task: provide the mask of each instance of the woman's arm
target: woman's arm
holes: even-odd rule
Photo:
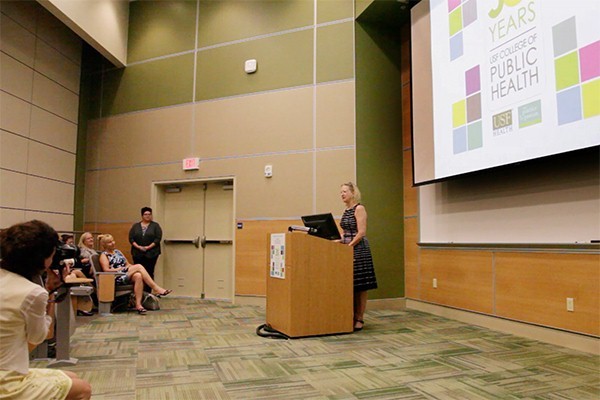
[[[141,251],[146,251],[145,247],[138,244],[137,241],[140,237],[139,233],[141,233],[141,228],[140,223],[134,223],[131,228],[129,232],[129,241],[133,248],[134,248]]]
[[[134,223],[131,227],[128,236],[130,244],[134,245],[135,241],[135,232],[137,223]]]
[[[23,303],[22,310],[26,323],[26,331],[29,348],[32,349],[37,345],[45,340],[51,334],[52,322],[55,312],[54,294],[50,294],[56,289],[61,286],[62,282],[65,278],[67,273],[66,269],[62,270],[63,275],[62,280],[56,272],[46,268],[46,279],[44,283],[45,291],[41,286],[37,287],[29,293]]]
[[[107,256],[103,253],[101,253],[99,257],[99,262],[103,272],[110,272],[115,270],[113,268],[112,270]]]
[[[357,223],[357,227],[358,231],[356,235],[353,240],[348,245],[352,247],[359,243],[362,238],[366,236],[367,226],[367,215],[365,207],[359,204],[355,209],[355,216]]]
[[[43,288],[39,287],[40,290],[36,290],[29,294],[24,302],[22,311],[25,319],[27,339],[28,343],[35,346],[44,341],[48,335],[50,326],[52,321],[52,315],[54,315],[54,303],[48,303],[49,295]]]
[[[159,224],[155,222],[152,221],[150,224],[146,233],[146,237],[147,236],[153,237],[153,242],[146,246],[141,246],[141,248],[144,252],[151,249],[157,247],[162,239],[162,230]]]
[[[122,271],[132,266],[132,265],[127,258],[120,250],[116,249],[114,251],[117,256],[118,254],[118,257],[124,261],[124,262],[123,266],[118,268],[112,270],[121,271]],[[117,258],[117,262],[120,264],[119,260]]]
[[[162,229],[158,223],[154,222],[153,223],[153,224],[155,228],[154,239],[152,244],[150,245],[153,247],[159,246],[162,239]]]

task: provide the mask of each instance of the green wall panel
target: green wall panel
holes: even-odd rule
[[[221,43],[308,26],[313,24],[314,16],[313,1],[298,0],[200,0],[198,43],[199,48]]]
[[[349,18],[353,18],[354,14],[354,0],[317,0],[317,23],[319,24]]]
[[[203,100],[289,87],[304,85],[312,83],[313,69],[313,30],[308,30],[220,47],[198,52],[197,57],[197,71],[196,100]],[[245,74],[244,69],[244,62],[248,59],[257,59],[258,69],[255,74]]]
[[[390,298],[404,296],[403,173],[402,159],[401,112],[400,40],[396,33],[384,32],[356,23],[356,127],[357,181],[363,195],[363,201],[368,211],[368,235],[372,248],[379,286],[370,296],[374,298]]]
[[[128,63],[186,51],[193,50],[195,45],[196,5],[196,0],[174,0],[172,1],[135,1],[130,3],[130,17],[128,45]]]
[[[180,56],[163,59],[131,66],[123,69],[108,71],[103,82],[102,111],[103,116],[154,108],[190,102],[193,100],[193,70],[194,54],[186,54]]]
[[[358,18],[374,1],[375,0],[355,0],[355,17]]]
[[[354,69],[353,22],[344,23],[319,27],[317,31],[317,83],[352,78],[354,77]]]

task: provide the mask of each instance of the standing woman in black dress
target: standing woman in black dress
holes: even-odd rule
[[[354,330],[358,331],[362,329],[364,325],[364,313],[366,308],[367,298],[367,291],[373,289],[377,288],[377,284],[372,257],[368,241],[366,236],[367,226],[367,213],[365,208],[360,202],[360,192],[357,186],[351,182],[341,184],[341,199],[345,203],[346,207],[341,219],[340,225],[343,230],[343,243],[353,247],[354,255],[353,267],[354,285]]]
[[[129,232],[129,241],[132,246],[131,251],[134,264],[142,264],[152,279],[154,279],[154,272],[156,263],[159,256],[161,254],[160,243],[162,239],[162,230],[159,224],[153,221],[152,210],[150,207],[143,207],[141,210],[142,221],[133,224]]]

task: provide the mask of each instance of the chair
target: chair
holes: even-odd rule
[[[99,313],[104,315],[112,313],[112,304],[115,298],[133,293],[133,284],[121,285],[115,285],[115,277],[121,275],[125,274],[121,272],[103,272],[99,260],[99,255],[93,255],[91,258],[91,266],[97,286],[98,308]]]

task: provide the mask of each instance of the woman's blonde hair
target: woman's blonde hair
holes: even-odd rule
[[[113,236],[110,234],[108,234],[98,235],[99,241],[103,249],[107,249],[106,248],[105,244],[111,241],[114,240]]]
[[[354,199],[357,203],[360,203],[361,199],[361,193],[358,187],[358,186],[351,182],[346,182],[348,183],[344,183],[340,186],[346,186],[352,194]]]
[[[85,246],[84,242],[87,238],[88,237],[93,237],[92,233],[90,232],[84,232],[80,237],[78,243],[78,247],[88,247],[86,246]]]

